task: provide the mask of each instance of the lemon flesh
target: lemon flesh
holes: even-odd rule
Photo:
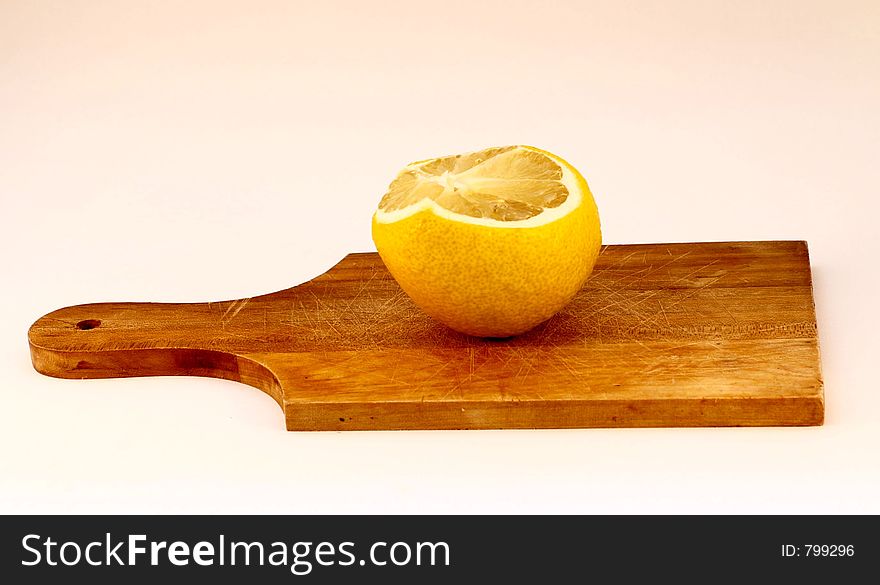
[[[484,337],[507,337],[524,332],[547,320],[565,306],[582,287],[593,268],[602,241],[597,208],[585,180],[576,169],[558,156],[533,147],[509,146],[415,162],[403,169],[391,184],[373,217],[372,231],[377,250],[394,278],[422,311],[461,333]]]

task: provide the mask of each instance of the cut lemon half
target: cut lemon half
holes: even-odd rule
[[[419,307],[434,318],[463,333],[486,337],[508,337],[528,330],[556,314],[580,289],[592,270],[602,242],[597,208],[585,180],[576,169],[558,156],[530,146],[509,146],[415,162],[404,168],[392,182],[373,217],[373,238],[379,253],[394,278]]]

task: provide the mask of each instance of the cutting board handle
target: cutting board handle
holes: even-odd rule
[[[54,377],[79,379],[177,375],[216,377],[245,383],[263,389],[281,404],[282,398],[281,387],[275,375],[265,364],[235,348],[234,339],[224,330],[231,316],[236,316],[247,304],[247,299],[217,303],[102,303],[78,305],[59,309],[41,317],[29,328],[28,336],[33,366],[41,373]]]

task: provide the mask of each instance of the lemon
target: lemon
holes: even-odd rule
[[[580,290],[593,268],[602,242],[598,211],[586,181],[575,168],[554,154],[529,146],[506,146],[416,162],[405,167],[391,183],[372,219],[372,235],[380,256],[400,286],[424,312],[458,332],[481,337],[507,337],[523,333],[555,315]]]

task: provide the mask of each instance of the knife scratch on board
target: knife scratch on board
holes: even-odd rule
[[[233,300],[221,318],[221,321],[224,326],[230,323],[248,303],[252,298],[246,298],[234,301]],[[233,313],[230,315],[230,310]]]

